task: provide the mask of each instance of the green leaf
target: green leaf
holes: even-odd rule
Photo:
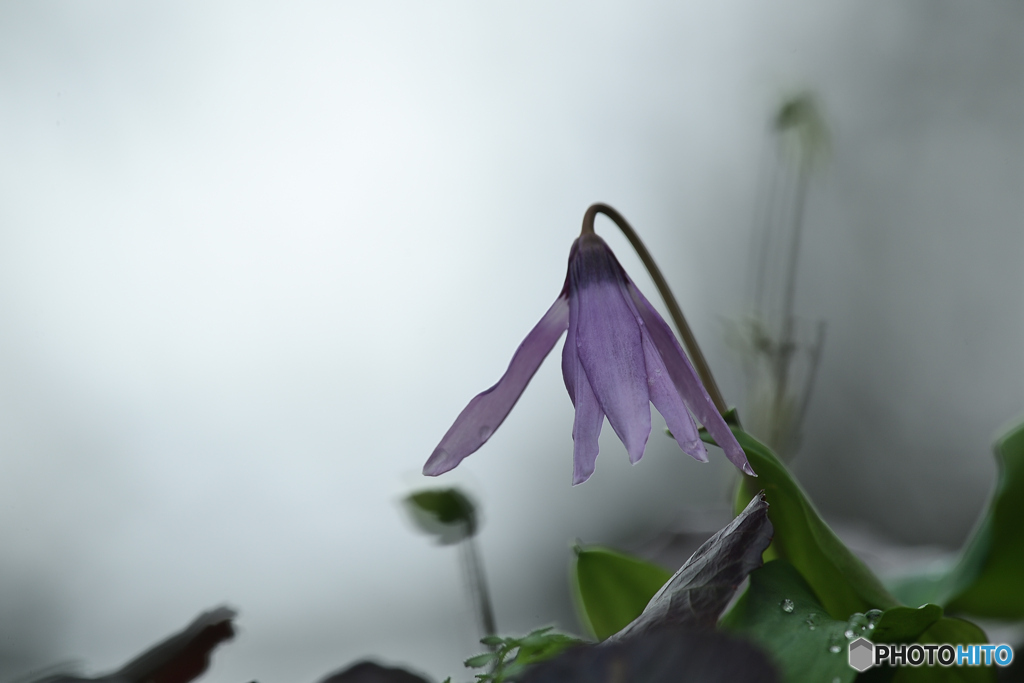
[[[523,638],[515,657],[502,669],[504,677],[514,677],[519,675],[527,668],[537,663],[551,659],[571,647],[583,644],[581,640],[565,634],[546,632],[550,629],[544,629],[544,633],[533,633]]]
[[[468,668],[480,668],[486,666],[498,658],[498,654],[494,652],[488,652],[465,659],[464,665]]]
[[[424,490],[410,495],[403,500],[412,520],[420,530],[427,534],[436,536],[439,543],[443,545],[454,544],[476,533],[477,525],[475,506],[461,490],[453,489]]]
[[[773,560],[751,573],[749,588],[720,622],[723,630],[747,637],[771,655],[780,671],[782,681],[795,683],[805,681],[838,681],[845,683],[853,681],[857,672],[847,664],[847,640],[844,636],[848,621],[832,619],[797,569],[784,560]],[[829,651],[839,646],[838,652]]]
[[[490,635],[486,636],[480,640],[481,644],[489,646],[499,646],[505,643],[505,639],[498,636]]]
[[[909,643],[916,642],[926,630],[943,617],[943,609],[937,605],[931,604],[925,604],[918,608],[902,607],[895,607],[885,611],[872,631],[870,638],[873,642],[886,643]]]
[[[493,662],[493,667],[490,672],[475,675],[476,679],[482,683],[501,683],[520,674],[528,667],[556,656],[568,648],[583,643],[578,638],[552,631],[552,626],[537,629],[522,637],[506,637],[490,636],[484,639],[489,644],[498,646],[495,652],[485,653],[466,660],[466,667],[477,668],[485,666]]]
[[[891,683],[992,683],[998,679],[994,667],[953,666],[948,668],[937,665],[931,666],[924,665],[919,667],[904,666],[896,668]],[[944,617],[933,624],[917,641],[921,643],[947,643],[955,645],[960,644],[985,643],[989,641],[984,632],[974,624],[960,619]]]
[[[767,557],[775,556],[785,559],[795,567],[810,586],[826,610],[833,618],[844,619],[854,613],[897,606],[898,602],[884,587],[877,577],[847,548],[824,521],[800,486],[770,449],[739,428],[734,427],[733,432],[758,477],[744,476],[737,496],[737,508],[751,498],[758,489],[764,489],[769,506],[768,515],[776,532]],[[702,438],[709,443],[715,442],[702,430]]]
[[[897,607],[881,612],[855,613],[844,621],[829,617],[808,584],[792,565],[783,560],[773,560],[750,574],[750,587],[720,623],[723,629],[747,637],[770,653],[782,673],[782,680],[792,683],[816,680],[850,682],[857,674],[848,665],[848,645],[854,639],[862,636],[875,643],[986,643],[984,633],[974,625],[958,619],[944,617],[942,607],[930,604],[919,608]],[[972,683],[990,680],[991,673],[973,668],[966,673],[951,674],[956,668],[947,669],[936,667],[871,668],[858,678],[858,683],[941,681]]]
[[[946,605],[949,610],[983,617],[1015,620],[1024,619],[1024,588],[1020,578],[1024,575],[1024,506],[1024,423],[1011,430],[997,441],[994,451],[1000,468],[994,495],[984,516],[962,551],[958,560],[951,568],[902,579],[893,586],[893,593],[907,602],[929,601]]]
[[[619,631],[639,616],[655,593],[668,581],[672,574],[660,566],[599,546],[577,548],[574,568],[571,572],[578,610],[583,621],[596,638],[602,640]]]

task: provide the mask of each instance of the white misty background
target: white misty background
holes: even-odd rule
[[[571,409],[553,353],[493,440],[448,477],[425,481],[418,470],[465,402],[498,379],[519,342],[559,292],[571,241],[590,202],[608,201],[636,226],[668,276],[729,400],[742,406],[742,372],[724,341],[726,324],[750,312],[745,284],[771,116],[785,96],[814,91],[832,132],[832,157],[809,191],[795,308],[801,317],[827,320],[829,332],[795,470],[825,515],[899,543],[956,547],[971,527],[993,480],[990,440],[1024,405],[1024,70],[1024,5],[1011,1],[781,2],[732,1],[711,3],[371,2],[6,3],[0,9],[0,667],[3,681],[65,659],[87,672],[108,671],[218,603],[239,608],[239,637],[216,653],[209,682],[308,683],[367,654],[443,677],[469,678],[460,661],[476,651],[474,622],[452,550],[433,546],[406,523],[396,501],[415,487],[459,483],[483,504],[481,542],[501,631],[512,633],[549,623],[575,630],[566,579],[570,540],[633,544],[694,510],[725,508],[733,474],[719,452],[699,466],[654,430],[644,460],[633,469],[607,425],[595,477],[571,489]],[[655,292],[623,240],[601,219],[597,226],[652,301]]]

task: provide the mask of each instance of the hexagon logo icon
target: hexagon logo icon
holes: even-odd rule
[[[860,673],[865,671],[873,666],[874,649],[874,645],[869,641],[864,638],[859,638],[849,643],[849,665]]]

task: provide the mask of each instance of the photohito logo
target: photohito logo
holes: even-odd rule
[[[945,667],[956,666],[986,666],[994,664],[1003,667],[1008,666],[1013,660],[1014,653],[1011,646],[1004,644],[978,644],[966,645],[936,644],[875,644],[864,638],[858,638],[849,643],[848,656],[849,665],[860,673],[872,667],[884,664],[895,666],[903,666],[940,665]]]

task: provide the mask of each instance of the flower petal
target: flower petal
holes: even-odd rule
[[[668,325],[632,282],[627,282],[627,288],[651,338],[665,364],[671,378],[687,407],[705,427],[733,464],[747,474],[756,476],[737,440],[714,405],[684,352]]]
[[[575,416],[573,428],[574,449],[573,460],[573,486],[578,485],[588,480],[595,470],[596,460],[599,453],[599,436],[604,422],[604,413],[598,400],[594,393],[585,373],[577,360],[574,374],[576,386],[574,387],[575,405]]]
[[[664,362],[648,332],[645,325],[642,331],[643,345],[647,367],[649,395],[651,401],[664,418],[669,429],[683,452],[702,462],[708,462],[706,447],[700,439],[698,431],[677,390],[671,379]]]
[[[528,334],[515,353],[506,372],[495,385],[473,398],[457,418],[433,452],[423,468],[423,474],[430,476],[436,476],[452,469],[486,442],[504,420],[545,358],[568,325],[569,310],[567,292],[563,291],[539,322]]]
[[[613,428],[627,449],[631,462],[636,463],[642,456],[651,428],[651,420],[645,361],[639,322],[626,300],[627,295],[617,276],[615,279],[594,279],[578,287],[574,293],[579,302],[576,336],[577,355],[595,396]]]
[[[582,367],[577,352],[576,338],[578,323],[579,302],[577,297],[569,297],[569,319],[566,342],[563,348],[562,361],[563,378],[566,388],[575,408],[575,415],[573,429],[574,448],[573,461],[573,486],[577,485],[587,480],[595,472],[596,460],[599,453],[599,436],[604,422],[604,414]]]

